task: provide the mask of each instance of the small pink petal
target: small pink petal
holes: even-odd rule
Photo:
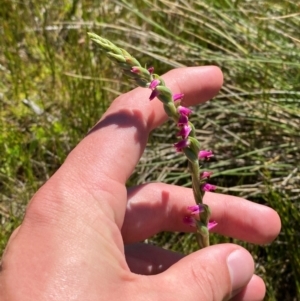
[[[191,211],[191,214],[198,214],[202,212],[203,212],[203,206],[199,204],[197,205],[188,206],[187,209]]]
[[[190,216],[185,216],[183,219],[183,223],[184,223],[190,226],[191,227],[196,227],[196,222],[194,218]]]
[[[181,128],[181,129],[177,134],[177,136],[182,136],[183,139],[186,139],[190,133],[192,129],[191,128],[189,125],[184,124]]]
[[[177,94],[173,94],[173,100],[174,102],[179,101],[181,101],[183,99],[184,95],[183,93],[175,93]]]
[[[189,145],[189,140],[185,139],[182,140],[174,144],[174,148],[175,147],[177,152],[181,152],[183,148],[188,147]]]
[[[149,86],[149,88],[153,90],[159,85],[160,81],[157,79],[153,79],[155,80],[152,80]]]
[[[190,116],[188,115],[193,111],[190,109],[182,106],[178,106],[177,110],[180,115]]]
[[[208,183],[204,183],[206,184],[203,184],[201,188],[202,188],[203,191],[214,191],[216,188],[216,186]]]
[[[200,179],[210,178],[210,177],[213,173],[214,172],[205,171],[200,174]]]
[[[155,88],[151,93],[151,94],[149,98],[149,100],[152,100],[159,95],[159,93]]]
[[[208,224],[208,229],[209,231],[218,225],[219,224],[215,221],[210,221]]]
[[[208,159],[214,156],[212,151],[210,150],[201,150],[200,152],[199,150],[198,157],[200,159]]]

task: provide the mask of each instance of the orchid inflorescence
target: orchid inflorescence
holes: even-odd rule
[[[210,177],[212,173],[207,171],[200,172],[199,160],[209,160],[213,155],[212,151],[208,150],[201,150],[201,146],[196,137],[194,125],[190,122],[189,117],[193,110],[181,105],[184,95],[181,93],[172,94],[171,90],[166,85],[163,79],[158,75],[154,73],[154,67],[143,68],[140,63],[125,50],[116,46],[108,40],[101,37],[93,33],[88,33],[92,40],[99,44],[102,50],[107,56],[118,64],[122,68],[124,73],[130,77],[140,86],[151,90],[149,98],[150,101],[157,97],[162,102],[166,113],[177,124],[178,130],[176,135],[180,140],[174,144],[175,151],[184,153],[188,160],[188,164],[192,179],[192,185],[194,198],[197,205],[187,206],[187,212],[183,218],[183,222],[188,225],[196,228],[196,235],[200,248],[205,247],[209,245],[209,230],[216,226],[216,222],[210,220],[210,208],[205,204],[203,204],[203,193],[207,191],[213,191],[216,187],[206,182]]]

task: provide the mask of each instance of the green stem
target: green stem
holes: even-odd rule
[[[194,162],[188,161],[188,164],[191,175],[192,181],[192,186],[194,197],[196,204],[202,204],[203,202],[203,195],[201,190],[201,186],[199,178],[199,175],[200,171],[198,162]]]

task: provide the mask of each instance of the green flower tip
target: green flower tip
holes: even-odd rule
[[[103,50],[108,51],[114,54],[123,56],[123,51],[118,47],[107,39],[101,37],[94,33],[88,32],[88,36],[95,42],[100,45]]]

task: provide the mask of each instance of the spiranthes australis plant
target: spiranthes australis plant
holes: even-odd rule
[[[194,125],[189,120],[189,115],[193,112],[189,109],[181,105],[181,101],[184,96],[182,93],[172,94],[171,90],[167,87],[164,81],[159,75],[154,74],[154,67],[146,68],[142,67],[140,63],[125,50],[118,47],[110,41],[99,36],[93,33],[88,33],[91,39],[99,45],[101,49],[108,57],[119,65],[125,74],[133,79],[137,85],[151,90],[149,98],[150,101],[157,97],[163,104],[164,109],[169,118],[174,120],[178,127],[178,131],[176,135],[180,140],[174,144],[175,151],[184,153],[188,160],[188,165],[192,180],[192,186],[194,198],[196,204],[187,207],[187,213],[183,218],[183,222],[191,226],[196,228],[196,236],[200,249],[209,245],[209,230],[216,226],[217,222],[209,220],[211,213],[209,207],[203,203],[203,193],[206,191],[213,191],[217,187],[205,182],[211,176],[211,172],[205,171],[200,171],[199,161],[204,160],[209,160],[213,155],[212,151],[208,150],[201,150],[201,146],[196,137]]]

